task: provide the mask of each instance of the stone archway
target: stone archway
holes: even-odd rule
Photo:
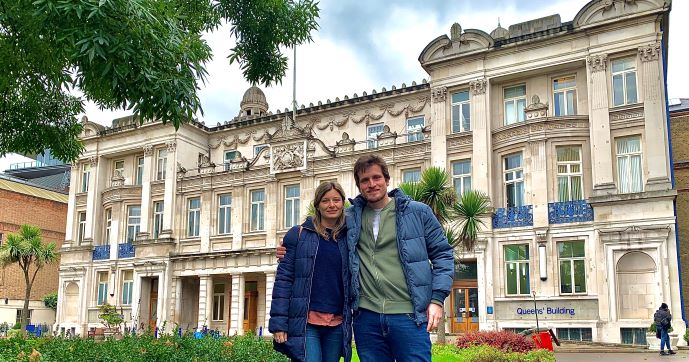
[[[65,287],[63,307],[63,321],[77,323],[79,307],[80,306],[79,299],[79,285],[75,282],[69,282]]]
[[[619,319],[644,319],[649,320],[652,318],[656,305],[656,299],[659,292],[655,275],[657,267],[653,258],[646,253],[641,251],[634,251],[625,253],[618,261],[616,267],[618,313]]]

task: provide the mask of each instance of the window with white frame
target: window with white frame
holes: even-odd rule
[[[230,169],[230,165],[231,161],[235,159],[237,151],[235,150],[226,150],[224,153],[224,158],[223,156],[225,168],[226,171]]]
[[[524,111],[526,107],[526,85],[517,85],[519,86],[508,87],[503,89],[504,109],[504,118],[505,126],[519,122],[523,122],[525,119],[525,115]]]
[[[136,185],[142,185],[143,183],[144,163],[144,157],[137,157],[137,165],[135,179]]]
[[[523,169],[522,154],[520,153],[510,155],[503,157],[503,163],[506,207],[519,207],[524,205],[524,190]]]
[[[153,225],[153,237],[157,238],[161,235],[163,225],[164,205],[164,201],[158,201],[154,202]]]
[[[289,228],[295,225],[299,224],[300,218],[300,185],[287,185],[284,190],[285,194],[284,224],[284,228]]]
[[[79,224],[78,233],[78,242],[80,245],[83,241],[85,237],[86,219],[86,212],[79,212],[78,217]]]
[[[127,211],[127,230],[126,241],[129,243],[133,242],[136,238],[136,234],[140,232],[141,213],[141,209],[140,205],[131,205],[133,206],[128,206]]]
[[[452,133],[464,132],[471,130],[470,105],[469,90],[458,92],[451,94],[452,106]]]
[[[581,146],[563,146],[556,148],[557,158],[557,174],[558,196],[558,201],[563,202],[579,200],[583,200],[583,178],[581,152]]]
[[[188,237],[198,237],[200,230],[200,217],[201,201],[199,197],[195,198],[190,198],[188,201],[188,215],[187,219],[188,223],[187,234]]]
[[[613,106],[619,106],[629,104],[637,103],[636,62],[634,57],[629,57],[620,59],[612,60],[611,64],[612,72],[613,102]]]
[[[463,193],[471,190],[471,160],[469,159],[462,160],[451,162],[452,169],[452,173],[453,185],[455,190],[458,195],[462,195]]]
[[[131,305],[132,301],[133,285],[133,270],[124,270],[122,276],[122,298],[121,303],[124,305]]]
[[[367,145],[369,149],[374,149],[378,147],[378,142],[377,137],[382,133],[384,128],[384,124],[382,123],[378,123],[380,124],[369,125],[367,128],[367,141],[368,139]]]
[[[250,210],[251,214],[250,223],[250,231],[261,231],[265,230],[264,223],[264,218],[265,214],[264,210],[265,204],[265,192],[262,188],[261,190],[255,190],[251,191],[250,196],[251,203]]]
[[[218,234],[227,234],[231,233],[231,227],[232,205],[232,194],[224,194],[218,196]]]
[[[224,320],[225,298],[225,283],[217,283],[213,285],[213,304],[212,321],[220,321]]]
[[[266,144],[259,144],[261,145],[256,145],[253,147],[254,153],[254,157],[258,156],[260,152],[264,149],[268,147],[268,145]]]
[[[98,282],[97,293],[97,305],[102,305],[107,302],[108,286],[108,272],[97,272],[98,279],[97,277]]]
[[[160,149],[158,151],[156,163],[156,180],[164,180],[166,177],[167,154],[167,149]]]
[[[586,293],[586,280],[585,257],[585,241],[566,241],[558,243],[558,249],[560,272],[560,294],[579,294]]]
[[[82,169],[80,192],[88,192],[89,187],[90,177],[91,165],[89,164],[83,164]]]
[[[553,97],[554,115],[556,116],[577,115],[577,110],[576,80],[575,76],[565,76],[553,80]]]
[[[104,244],[106,245],[110,243],[111,234],[112,230],[112,208],[109,208],[105,210],[105,231]]]
[[[424,125],[424,116],[407,119],[407,142],[422,141],[424,137],[422,132]]]
[[[526,295],[530,294],[529,252],[529,244],[517,244],[515,245],[504,245],[504,252],[506,276],[506,286],[505,290],[507,295]]]
[[[114,162],[113,167],[113,176],[123,176],[124,172],[124,160],[118,160]]]
[[[616,139],[617,160],[618,189],[620,193],[633,193],[643,191],[642,182],[642,158],[641,141],[639,136],[633,136],[629,137],[624,137]]]
[[[402,170],[402,182],[419,182],[421,177],[421,169],[419,168],[416,168],[412,169]]]

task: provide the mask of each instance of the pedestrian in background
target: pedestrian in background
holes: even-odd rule
[[[669,335],[669,331],[671,324],[672,317],[667,304],[666,303],[662,303],[659,309],[655,312],[654,317],[654,322],[656,326],[657,336],[661,341],[660,351],[660,355],[673,355],[676,353],[671,349]],[[663,349],[667,346],[667,352]]]

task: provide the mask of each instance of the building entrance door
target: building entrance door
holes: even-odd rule
[[[464,333],[479,330],[479,324],[478,292],[478,288],[454,287],[452,294],[452,303],[453,307],[451,316],[452,322],[452,333]]]
[[[258,291],[246,291],[244,299],[244,312],[243,329],[245,333],[248,331],[252,331],[256,332],[257,324],[257,317]]]
[[[158,292],[158,278],[152,278],[150,285],[151,285],[150,295],[149,302],[149,317],[148,324],[151,330],[155,330],[157,322],[157,314]]]

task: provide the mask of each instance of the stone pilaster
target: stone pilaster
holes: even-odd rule
[[[100,157],[96,156],[91,156],[87,162],[90,164],[90,173],[88,185],[86,215],[85,236],[82,243],[85,245],[93,244],[95,236],[95,224],[97,219],[96,210],[100,210],[100,208],[97,209],[98,195],[101,190],[97,190],[98,184],[98,179],[100,176],[99,168],[103,164],[98,162]]]
[[[232,213],[231,217],[232,229],[232,250],[239,250],[242,246],[242,236],[244,228],[245,219],[246,217],[248,221],[249,213],[245,211],[244,200],[249,196],[245,195],[245,186],[235,186],[232,191]]]
[[[446,111],[447,103],[447,88],[443,86],[431,88],[432,101],[431,112],[432,119],[428,120],[428,124],[432,124],[431,131],[431,159],[432,165],[446,169],[447,151],[446,143],[447,127]]]
[[[212,189],[204,185],[202,188],[200,218],[200,225],[199,234],[201,241],[201,252],[209,252],[211,249],[210,240],[210,236],[212,232],[212,222],[213,214],[212,210],[213,202],[213,196]]]
[[[590,130],[592,166],[593,190],[594,196],[600,196],[617,193],[616,192],[613,176],[613,162],[612,157],[609,112],[609,102],[606,67],[607,68],[607,54],[600,54],[587,57],[587,68],[589,107]]]
[[[265,317],[263,323],[264,329],[264,334],[270,334],[268,330],[270,315],[270,311],[272,300],[272,291],[274,286],[275,280],[275,272],[271,271],[265,273]]]
[[[65,242],[63,246],[75,246],[76,244],[77,237],[74,226],[76,214],[76,194],[80,184],[79,174],[81,163],[71,166],[70,175],[71,185],[69,190],[68,205],[65,233]]]
[[[151,144],[143,145],[144,159],[144,164],[142,177],[141,204],[141,213],[140,230],[142,234],[147,234],[146,237],[153,234],[150,224],[151,206],[151,178],[153,166],[153,148]],[[135,171],[138,165],[135,164]],[[136,180],[136,170],[135,175],[134,180]]]
[[[173,288],[171,292],[171,296],[169,305],[170,307],[170,319],[174,325],[174,323],[180,324],[182,323],[181,316],[182,292],[182,278],[178,277],[172,277],[172,284]]]
[[[490,195],[492,189],[490,185],[491,152],[484,152],[493,148],[492,147],[489,118],[488,113],[488,79],[481,78],[470,82],[470,111],[473,149],[472,158],[472,168],[471,173],[473,189],[483,191]]]
[[[243,274],[232,274],[232,293],[230,313],[231,320],[230,321],[230,335],[239,334],[239,335],[243,334],[244,301],[245,287],[245,279]]]
[[[208,303],[208,299],[209,293],[212,297],[212,278],[207,275],[200,275],[199,292],[199,296],[198,303],[199,301],[198,314],[198,324],[197,326],[200,330],[204,326],[208,326],[209,321],[211,316],[208,314],[209,308]]]
[[[165,174],[165,182],[163,222],[161,237],[172,237],[173,232],[172,227],[174,223],[174,205],[175,195],[176,173],[176,166],[177,162],[176,151],[177,146],[175,141],[171,141],[166,144],[167,150],[167,154]]]
[[[266,247],[272,247],[276,246],[276,233],[278,229],[282,229],[278,225],[281,220],[278,220],[278,208],[283,207],[278,190],[277,180],[274,178],[270,178],[266,183],[265,191],[264,211],[265,224],[264,225],[266,233]]]
[[[531,194],[526,196],[531,199],[531,204],[533,207],[533,227],[546,227],[549,225],[548,220],[548,188],[545,186],[548,185],[548,178],[546,170],[546,139],[531,142],[529,142],[530,160],[531,172],[525,172],[525,175],[530,178],[525,185],[525,191]],[[527,204],[530,202],[525,200]]]

